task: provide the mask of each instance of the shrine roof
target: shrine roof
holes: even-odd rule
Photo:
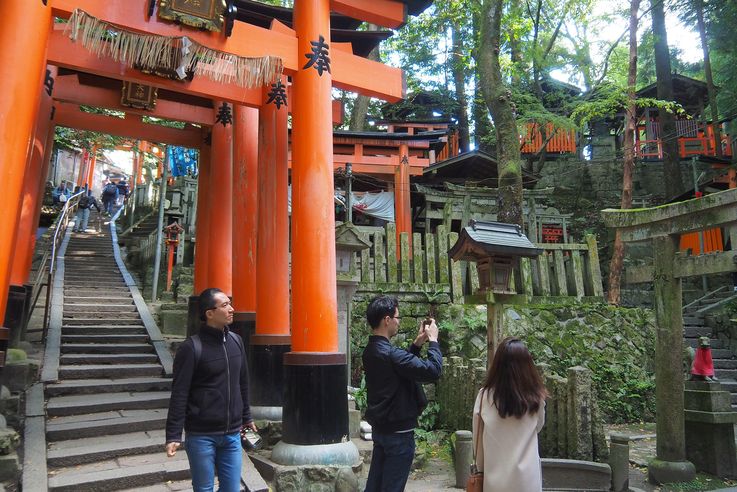
[[[472,220],[470,224],[462,229],[457,242],[449,251],[449,255],[456,260],[460,259],[467,252],[464,243],[470,241],[490,256],[500,255],[523,256],[535,257],[539,255],[544,251],[530,242],[518,225],[498,222],[487,222]]]
[[[673,99],[677,102],[685,107],[683,108],[698,109],[701,103],[708,104],[708,95],[707,86],[705,82],[679,74],[672,74],[673,88]],[[657,83],[653,83],[637,91],[637,95],[640,97],[657,98]]]
[[[369,31],[356,31],[362,22],[339,14],[331,13],[331,42],[349,42],[352,46],[354,55],[365,57],[382,41],[392,36],[393,32],[389,30]],[[237,20],[268,29],[274,19],[292,28],[292,8],[269,5],[250,0],[236,0],[235,4],[238,9]]]
[[[485,186],[497,187],[498,173],[497,162],[493,156],[481,150],[473,150],[434,164],[423,169],[423,176],[418,180],[426,183],[447,181],[455,183],[468,181],[483,182]],[[535,183],[532,175],[523,170],[523,185],[532,187]]]

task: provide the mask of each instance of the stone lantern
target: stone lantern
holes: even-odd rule
[[[344,223],[337,226],[335,232],[336,246],[337,299],[338,311],[339,351],[346,353],[348,364],[347,364],[349,383],[351,374],[350,341],[350,328],[352,300],[361,277],[356,266],[355,253],[369,248],[371,244],[363,238],[355,226],[350,223]]]
[[[525,302],[524,296],[518,296],[511,283],[512,273],[519,265],[520,257],[537,257],[544,251],[530,242],[519,225],[496,222],[486,222],[471,220],[469,226],[463,228],[456,243],[449,249],[449,256],[456,261],[468,261],[476,263],[479,276],[480,293],[487,303],[487,326],[489,350],[489,362],[497,345],[503,338],[501,319],[503,303],[517,302]]]

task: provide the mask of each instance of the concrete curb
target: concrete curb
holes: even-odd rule
[[[172,377],[173,373],[173,359],[159,328],[155,322],[136,284],[126,267],[121,255],[117,237],[116,221],[123,209],[121,207],[110,221],[110,229],[112,240],[114,258],[126,284],[130,290],[135,305],[140,315],[146,329],[147,333],[162,366],[166,377]]]
[[[58,376],[63,315],[64,291],[65,258],[65,254],[71,235],[72,229],[67,227],[64,238],[58,251],[56,260],[57,268],[53,281],[51,297],[50,315],[46,341],[44,351],[43,366],[40,381],[46,383],[58,382]]]
[[[23,443],[24,451],[22,478],[22,491],[27,492],[46,492],[48,488],[47,451],[45,431],[44,390],[44,384],[39,382],[26,389],[26,413]],[[46,479],[39,478],[46,477]]]

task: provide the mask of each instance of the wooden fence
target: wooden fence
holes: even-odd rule
[[[443,225],[438,227],[435,233],[413,233],[411,243],[409,233],[401,233],[397,249],[396,225],[390,222],[385,228],[369,227],[358,227],[372,247],[357,254],[358,270],[361,276],[358,292],[391,292],[400,293],[422,292],[430,296],[448,295],[453,302],[463,302],[463,296],[475,293],[479,287],[478,273],[475,265],[450,260],[447,253],[449,249],[458,239],[458,234],[454,232],[447,233]],[[519,294],[525,294],[528,298],[539,297],[602,297],[603,293],[596,241],[594,235],[587,235],[585,244],[538,244],[545,252],[537,258],[530,259],[523,258],[514,274],[513,289]]]

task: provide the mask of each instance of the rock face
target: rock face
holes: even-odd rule
[[[358,477],[350,467],[318,466],[280,466],[275,468],[274,483],[276,492],[304,491],[309,492],[353,492],[358,491],[359,485]]]

